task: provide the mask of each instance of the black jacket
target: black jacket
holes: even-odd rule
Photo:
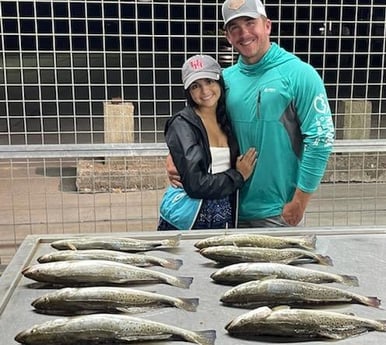
[[[211,174],[210,169],[212,160],[209,146],[209,142],[206,131],[200,118],[194,111],[192,107],[187,106],[168,120],[165,127],[165,135],[166,141],[176,167],[181,177],[184,188],[188,195],[193,198],[206,199],[219,199],[232,194],[234,207],[236,200],[236,191],[243,186],[244,182],[242,175],[235,169],[236,159],[239,154],[238,146],[234,136],[231,134],[228,135],[228,144],[230,148],[231,156],[231,168],[226,171],[221,173]]]

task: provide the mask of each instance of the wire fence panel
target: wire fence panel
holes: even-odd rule
[[[4,147],[0,153],[0,256],[3,262],[7,262],[14,254],[18,246],[28,234],[58,234],[156,231],[159,214],[159,205],[164,190],[168,183],[164,164],[167,150],[164,144],[145,144],[115,145],[101,144],[99,145],[77,145],[77,150],[71,151],[72,145],[52,145],[12,146]],[[305,217],[305,227],[329,226],[370,226],[386,224],[386,141],[367,140],[369,141],[337,141],[321,186],[312,198]]]
[[[212,55],[224,67],[232,65],[239,56],[225,39],[221,15],[222,0],[199,1],[195,0],[180,1],[72,0],[12,1],[0,1],[0,258],[7,263],[26,234],[134,231],[150,231],[155,229],[158,217],[158,205],[167,181],[164,169],[165,150],[163,133],[165,121],[185,104],[180,69],[186,58],[199,53]],[[386,9],[384,0],[343,1],[329,0],[265,0],[268,15],[272,20],[272,40],[314,66],[324,80],[334,118],[338,143],[332,156],[321,187],[313,198],[305,219],[306,226],[373,225],[385,223],[385,146],[383,142],[386,137]]]
[[[134,104],[134,142],[163,142],[163,130],[166,119],[185,104],[180,69],[186,57],[199,53],[209,54],[218,59],[223,68],[234,63],[238,56],[225,39],[221,14],[222,0],[154,1],[79,0],[69,1],[9,1],[0,2],[0,24],[2,33],[0,41],[0,144],[80,144],[105,142],[105,103],[114,100]],[[383,139],[386,134],[386,73],[386,9],[384,0],[341,1],[331,0],[265,0],[267,13],[272,20],[272,40],[314,66],[324,80],[337,127],[337,139]]]

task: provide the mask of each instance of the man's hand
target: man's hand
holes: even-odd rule
[[[299,224],[303,218],[306,208],[311,197],[311,193],[306,193],[300,190],[301,189],[296,189],[293,199],[285,205],[283,209],[282,216],[288,225],[295,226]]]
[[[171,185],[176,188],[178,187],[182,188],[183,187],[180,176],[174,164],[171,154],[170,155],[170,152],[166,158],[166,167],[167,175]]]

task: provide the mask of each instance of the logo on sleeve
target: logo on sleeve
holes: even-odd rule
[[[318,113],[325,114],[329,111],[329,107],[328,102],[325,95],[324,94],[320,94],[314,98],[313,105],[315,109]]]

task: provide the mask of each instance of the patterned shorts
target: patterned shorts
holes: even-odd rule
[[[212,200],[204,200],[202,204],[201,208],[195,223],[192,229],[216,229],[233,228],[232,213],[231,205],[229,197],[226,197],[222,199]]]
[[[222,199],[212,200],[203,200],[202,206],[195,222],[192,229],[216,229],[233,228],[234,226],[232,218],[232,210],[229,196]],[[165,221],[164,219],[160,218],[157,230],[159,231],[172,230],[178,230],[172,225]]]

